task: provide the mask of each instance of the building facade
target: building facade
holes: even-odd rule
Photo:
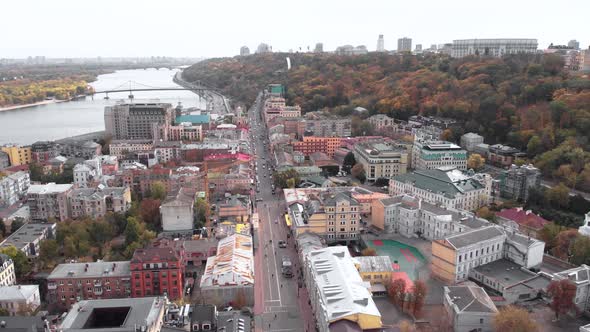
[[[508,54],[531,53],[533,54],[537,52],[538,44],[537,39],[466,39],[462,40],[454,40],[452,44],[451,57],[459,58],[470,55],[475,55],[501,57]]]
[[[484,140],[483,136],[473,133],[470,132],[465,134],[461,136],[461,139],[460,146],[464,149],[469,152],[473,152],[475,148],[478,144],[483,144]]]
[[[131,206],[131,192],[129,187],[107,187],[103,188],[85,188],[73,189],[68,195],[68,217],[75,219],[87,216],[94,219],[102,217],[109,213],[125,213]]]
[[[32,161],[32,154],[31,147],[29,146],[5,145],[0,148],[3,152],[7,153],[9,157],[11,166],[18,166],[28,164]]]
[[[138,140],[153,139],[154,125],[169,125],[173,123],[175,113],[171,104],[165,103],[123,103],[112,106],[107,106],[104,113],[106,134],[111,136],[114,140]]]
[[[460,170],[467,170],[467,152],[455,144],[444,141],[431,140],[415,139],[412,150],[412,160],[411,167],[417,170],[430,170],[445,166],[454,167]]]
[[[188,232],[192,234],[192,231],[194,227],[194,206],[196,199],[196,191],[188,188],[181,188],[175,196],[169,198],[162,202],[160,209],[163,230],[167,232]]]
[[[309,156],[316,152],[321,152],[333,158],[336,150],[340,147],[342,138],[340,137],[324,137],[308,136],[304,136],[301,141],[293,141],[291,144],[293,148],[293,151],[297,151],[301,152],[305,156]]]
[[[40,243],[44,240],[54,238],[56,233],[57,225],[54,223],[36,223],[30,222],[24,224],[22,227],[15,231],[0,243],[0,247],[4,247],[13,246],[24,253],[30,258],[34,258],[38,256],[40,252]]]
[[[4,286],[0,287],[0,308],[5,309],[9,314],[10,316],[33,315],[39,307],[41,303],[40,294],[38,285],[16,285],[12,286]]]
[[[384,130],[388,128],[393,129],[394,126],[395,128],[395,123],[394,119],[384,114],[379,114],[371,116],[367,119],[371,125],[372,125],[375,130],[380,131]]]
[[[62,184],[49,183],[41,185],[31,185],[27,193],[27,203],[30,209],[31,217],[34,220],[43,220],[47,221],[50,218],[61,221],[65,221],[68,217],[68,201],[67,197],[73,186],[70,184]]]
[[[511,165],[509,169],[502,172],[500,176],[500,196],[507,199],[513,199],[511,200],[526,202],[528,199],[531,188],[537,188],[540,186],[541,176],[541,171],[531,164],[519,166]]]
[[[25,197],[28,190],[30,186],[30,177],[28,172],[23,171],[19,171],[0,179],[0,206],[9,206],[14,204]]]
[[[407,37],[402,37],[404,38],[399,38],[397,42],[397,52],[411,52],[412,50],[412,39]]]
[[[130,267],[132,276],[131,287],[133,297],[158,296],[166,295],[169,299],[174,300],[181,298],[183,294],[183,282],[184,268],[182,261],[183,252],[178,252],[169,248],[147,248],[136,250],[132,258]]]
[[[493,321],[498,312],[496,306],[482,287],[465,285],[467,286],[453,286],[449,287],[445,286],[443,290],[443,303],[447,317],[453,331],[458,332],[469,332],[473,331],[488,332],[494,331],[493,326]]]
[[[325,112],[318,111],[316,112],[309,112],[305,114],[305,133],[310,136],[327,137],[347,137],[351,136],[351,119],[341,117]]]
[[[15,273],[14,264],[11,258],[4,254],[0,254],[0,287],[9,286],[13,286],[16,282],[16,277]]]
[[[354,148],[355,160],[363,166],[367,180],[372,182],[380,178],[390,179],[395,176],[406,173],[408,165],[408,153],[406,147],[393,143],[395,142],[381,140],[379,141],[373,141],[357,143]]]
[[[49,303],[61,309],[65,309],[69,308],[78,301],[98,299],[126,298],[131,296],[131,291],[130,280],[131,274],[129,261],[116,261],[110,262],[70,263],[60,264],[53,270],[47,278],[47,295],[46,299]]]

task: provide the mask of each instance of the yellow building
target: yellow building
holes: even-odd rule
[[[379,284],[384,285],[390,279],[393,272],[392,264],[389,256],[360,256],[354,258],[357,262],[356,266],[358,270],[363,281],[369,282],[373,285]]]
[[[27,164],[31,162],[32,155],[30,146],[25,146],[10,145],[6,146],[1,146],[1,150],[5,152],[9,155],[11,166],[17,166]]]

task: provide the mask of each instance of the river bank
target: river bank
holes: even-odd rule
[[[43,105],[53,104],[65,102],[70,101],[68,100],[57,100],[51,99],[53,100],[45,100],[34,103],[18,105],[14,105],[5,107],[0,107],[0,112],[5,111],[15,110],[25,108]]]

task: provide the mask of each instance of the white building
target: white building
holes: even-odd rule
[[[102,176],[102,163],[99,157],[92,159],[84,161],[84,163],[74,165],[73,176],[74,183],[77,187],[82,188],[86,188],[91,182],[95,181],[99,181]]]
[[[460,145],[461,147],[469,152],[473,152],[475,148],[478,144],[483,144],[484,140],[483,136],[473,133],[470,132],[465,134],[461,136],[461,140]]]
[[[462,210],[473,211],[488,204],[490,200],[492,191],[492,177],[486,174],[479,174],[471,175],[460,171],[451,167],[440,167],[442,168],[431,170],[418,170],[414,172],[399,175],[390,180],[389,189],[389,194],[393,196],[404,194],[410,194],[435,205]]]
[[[167,232],[178,232],[180,231],[192,233],[194,226],[194,204],[196,200],[196,191],[188,188],[181,188],[178,192],[176,196],[167,199],[161,204],[160,209],[163,230]]]
[[[537,53],[538,44],[537,39],[465,39],[463,40],[454,40],[452,44],[451,56],[458,58],[470,55],[475,55],[501,57],[508,54],[531,53]]]
[[[28,189],[30,185],[30,177],[28,172],[20,171],[0,179],[0,206],[8,206],[14,204],[25,196]]]
[[[434,169],[447,166],[463,170],[467,170],[467,152],[459,146],[450,142],[437,140],[421,139],[416,136],[412,149],[411,167],[417,170],[425,170]]]
[[[0,307],[8,311],[10,316],[15,316],[24,314],[29,315],[35,312],[40,305],[40,300],[39,285],[14,285],[12,286],[4,286],[0,287]]]
[[[356,322],[360,330],[377,329],[382,328],[381,315],[373,300],[370,290],[370,283],[363,281],[346,246],[336,246],[313,251],[308,253],[304,271],[306,284],[319,331],[329,331],[329,325],[344,320]]]
[[[16,280],[14,264],[11,258],[4,254],[0,254],[0,286],[10,286],[15,284]]]
[[[458,332],[467,332],[474,331],[489,332],[493,331],[493,320],[498,311],[493,302],[482,287],[475,286],[444,286],[444,307],[453,331]]]
[[[583,225],[579,227],[579,228],[578,232],[582,235],[589,237],[590,237],[590,212],[589,212],[585,214],[585,217]]]
[[[590,311],[590,266],[583,264],[581,266],[567,270],[559,272],[554,275],[554,280],[569,280],[576,285],[576,295],[574,299],[574,302],[579,311],[586,314]]]
[[[378,131],[388,128],[396,130],[392,127],[395,127],[395,123],[394,119],[384,114],[377,114],[372,116],[367,119],[374,129]]]
[[[397,175],[406,173],[408,164],[408,152],[405,146],[397,144],[391,141],[381,140],[362,142],[355,144],[353,153],[357,162],[363,166],[367,181],[373,182],[380,178],[384,178],[389,179]]]

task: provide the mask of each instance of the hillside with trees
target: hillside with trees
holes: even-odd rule
[[[342,115],[351,115],[355,107],[360,106],[369,110],[371,114],[381,113],[403,120],[415,114],[449,117],[460,121],[461,125],[452,128],[448,134],[455,142],[464,133],[472,131],[481,134],[489,144],[501,143],[510,145],[526,151],[529,159],[542,170],[544,176],[563,182],[571,188],[590,190],[590,78],[563,71],[563,59],[556,55],[515,55],[499,58],[473,56],[460,59],[453,59],[443,55],[393,55],[374,53],[358,56],[339,56],[331,54],[297,54],[273,53],[242,57],[210,59],[191,66],[182,74],[187,81],[201,80],[240,102],[251,103],[259,92],[269,83],[281,83],[285,85],[287,102],[300,104],[304,112],[326,109]],[[290,57],[292,68],[288,72],[285,57]]]

